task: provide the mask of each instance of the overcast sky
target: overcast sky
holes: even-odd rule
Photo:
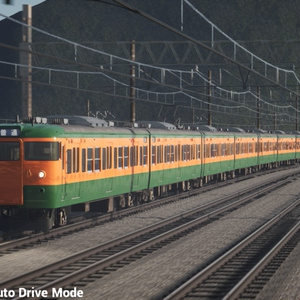
[[[7,16],[10,16],[22,10],[23,8],[23,4],[28,4],[32,6],[33,6],[40,3],[44,1],[45,0],[11,0],[11,4],[9,5],[5,4],[6,1],[4,0],[0,0],[0,13]],[[0,16],[0,20],[4,19],[2,18],[4,17]]]

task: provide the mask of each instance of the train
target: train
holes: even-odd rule
[[[83,211],[101,211],[112,212],[118,209],[161,198],[169,193],[193,189],[213,180],[222,180],[268,168],[300,163],[300,133],[268,132],[260,130],[248,132],[238,128],[219,130],[211,126],[199,126],[193,125],[183,128],[164,122],[141,122],[125,124],[117,126],[112,122],[86,116],[50,116],[46,118],[34,117],[27,121],[17,121],[0,125],[0,230],[5,230],[19,225],[23,228],[46,231],[54,227],[66,224],[70,212]]]

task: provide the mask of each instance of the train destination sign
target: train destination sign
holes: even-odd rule
[[[14,128],[10,128],[8,129],[0,129],[0,136],[19,136],[20,134],[20,129]]]

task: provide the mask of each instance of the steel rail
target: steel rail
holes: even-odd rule
[[[248,245],[252,243],[255,239],[265,232],[279,220],[300,204],[300,199],[298,195],[294,202],[285,209],[270,220],[247,237],[242,241],[235,246],[212,263],[200,272],[191,278],[163,299],[164,300],[176,300],[184,298],[191,290],[202,282],[210,276],[215,272],[223,265]]]
[[[137,253],[181,233],[198,225],[227,210],[239,205],[243,202],[247,201],[252,197],[258,197],[258,192],[252,187],[248,189],[247,194],[250,190],[254,193],[225,206],[189,222],[172,229],[165,233],[160,234],[156,237],[151,238],[139,244],[122,251],[109,257],[96,262],[73,273],[56,280],[53,282],[38,288],[35,290],[42,290],[54,287],[60,287],[69,285],[69,284],[105,268],[108,266],[120,261],[125,258]],[[0,289],[9,289],[19,285],[22,283],[30,281],[40,277],[45,274],[63,267],[100,252],[129,241],[135,238],[141,237],[141,235],[151,232],[168,224],[182,219],[191,215],[203,209],[202,205],[200,208],[194,209],[154,224],[106,243],[96,246],[80,252],[54,263],[13,278],[0,283]],[[276,182],[271,185],[266,186],[259,192],[264,193],[274,188],[274,186],[278,187],[278,183]],[[282,185],[291,180],[289,178],[279,184]],[[213,201],[210,206],[216,205],[216,201]]]
[[[271,261],[284,246],[300,229],[300,220],[269,252],[261,260],[251,271],[249,271],[247,275],[221,300],[236,300],[239,296],[247,287],[257,276]]]
[[[45,241],[49,239],[53,239],[57,236],[65,234],[69,234],[79,230],[83,230],[92,226],[96,226],[108,221],[128,216],[132,214],[166,204],[171,202],[178,201],[184,198],[198,195],[211,190],[216,185],[208,185],[200,189],[187,191],[187,192],[177,195],[170,196],[163,199],[160,199],[152,202],[146,203],[140,206],[131,207],[121,211],[113,212],[94,218],[78,222],[74,224],[70,224],[59,228],[56,228],[46,233],[40,233],[24,237],[16,240],[0,243],[0,253],[13,249],[22,247],[23,245],[27,245],[31,243],[39,243]],[[260,189],[261,183],[253,186],[248,189],[244,189],[240,194],[241,196],[252,189]],[[232,185],[233,181],[226,181],[222,182],[219,182],[217,186],[219,187],[228,184],[228,183]],[[299,173],[296,167],[292,173],[285,176],[294,176]],[[281,175],[274,179],[270,182],[274,182],[277,180],[282,180]],[[245,180],[245,178],[236,178],[234,182],[241,180]]]

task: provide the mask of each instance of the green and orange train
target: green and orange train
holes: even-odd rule
[[[115,127],[105,121],[94,118],[77,116],[61,117],[52,116],[47,119],[35,118],[30,123],[20,122],[0,125],[0,228],[9,228],[15,224],[26,222],[27,226],[47,230],[52,227],[66,224],[69,211],[81,210],[85,211],[102,210],[109,211],[158,198],[171,191],[184,190],[199,186],[212,179],[224,180],[228,177],[233,177],[238,173],[246,173],[283,164],[294,164],[300,160],[300,136],[297,132],[293,134],[260,132],[250,133],[239,130],[222,132],[210,127],[191,130],[178,130],[175,126],[160,122],[151,122],[138,127]]]

